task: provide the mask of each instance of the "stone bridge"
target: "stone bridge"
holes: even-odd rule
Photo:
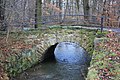
[[[37,34],[28,36],[28,40],[27,38],[26,42],[33,44],[35,43],[37,48],[37,51],[39,55],[40,60],[41,59],[45,58],[46,54],[45,56],[45,53],[49,52],[49,55],[46,56],[50,56],[53,52],[54,54],[54,50],[56,46],[56,44],[57,44],[61,42],[71,42],[79,44],[81,46],[87,50],[85,51],[87,51],[91,54],[92,54],[93,48],[93,44],[95,33],[94,35],[95,31],[91,30],[84,29],[78,28],[80,29],[73,29],[69,28],[71,29],[54,28],[53,29],[49,28],[51,29],[47,29],[39,31],[39,33]],[[40,56],[42,57],[44,58],[40,58]],[[55,47],[54,48],[54,49],[51,48]],[[52,53],[51,51],[52,49]]]
[[[55,49],[57,44],[61,42],[71,42],[76,43],[80,45],[82,47],[91,55],[92,55],[94,49],[93,47],[95,35],[95,30],[92,30],[80,28],[49,28],[47,29],[42,29],[25,31],[25,35],[24,33],[23,35],[24,32],[21,32],[23,33],[18,36],[23,38],[24,38],[24,39],[26,43],[34,45],[33,48],[25,50],[21,50],[23,51],[21,52],[16,56],[17,55],[13,55],[7,58],[9,62],[10,63],[5,64],[6,70],[10,76],[14,76],[19,73],[22,72],[35,64],[39,63],[39,61],[41,62],[45,60],[47,58],[53,55],[54,49]]]

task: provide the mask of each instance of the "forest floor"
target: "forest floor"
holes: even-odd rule
[[[5,68],[4,65],[4,64],[10,62],[6,60],[8,59],[7,58],[13,55],[15,55],[19,54],[22,50],[32,48],[32,45],[31,44],[27,44],[24,42],[24,38],[21,36],[18,35],[22,33],[16,33],[14,36],[11,32],[8,38],[5,37],[7,37],[6,34],[7,33],[1,32],[0,35],[0,80],[9,80],[8,76],[4,68]]]
[[[89,67],[88,79],[86,80],[120,80],[120,33],[111,32],[111,31],[106,35],[107,39],[108,40],[103,40],[103,41],[97,44],[96,48],[93,53],[93,56],[90,68]]]

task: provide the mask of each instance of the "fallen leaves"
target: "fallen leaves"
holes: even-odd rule
[[[6,38],[5,37],[7,36],[2,37],[4,36],[0,37],[0,80],[9,80],[8,76],[4,69],[4,67],[3,67],[5,63],[9,63],[9,60],[7,60],[10,56],[15,55],[19,55],[19,54],[22,50],[31,49],[33,45],[31,44],[27,44],[23,41],[25,40],[19,39],[20,40],[16,39],[12,38],[14,37],[9,37],[9,39],[8,44],[5,40]]]
[[[105,57],[107,60],[107,64],[108,66],[106,68],[98,69],[99,70],[98,75],[100,79],[104,80],[108,80],[115,79],[114,77],[119,74],[118,73],[120,73],[120,72],[118,72],[115,70],[116,68],[116,66],[120,65],[120,43],[118,37],[116,37],[116,33],[112,32],[111,31],[108,35],[107,33],[107,37],[110,39],[108,41],[101,45],[105,50],[106,52],[110,52],[110,54],[112,53],[114,55],[107,55]]]
[[[92,62],[93,68],[95,68],[97,72],[97,74],[96,79],[101,80],[120,80],[120,40],[119,42],[120,38],[120,37],[116,36],[117,34],[113,32],[109,32],[111,33],[107,34],[106,38],[107,36],[108,40],[106,41],[104,41],[97,44],[97,47],[93,54],[94,54],[94,59],[93,57]],[[92,72],[91,73],[92,75]],[[100,78],[97,78],[98,77]]]
[[[0,80],[9,80],[8,76],[4,71],[2,66],[1,65],[0,63]]]

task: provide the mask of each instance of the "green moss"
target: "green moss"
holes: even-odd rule
[[[97,69],[96,71],[93,67],[92,69],[90,69],[86,80],[97,80],[98,79],[97,75],[98,77],[97,72],[98,74]]]
[[[38,63],[38,59],[36,53],[35,55],[35,51],[29,50],[25,50],[25,51],[21,53],[22,54],[18,56],[14,55],[10,56],[7,60],[9,62],[4,65],[7,72],[8,72],[9,76],[15,76],[19,73],[20,73],[25,70],[29,68],[34,64],[36,64],[37,61]]]
[[[102,34],[100,30],[98,30],[97,34],[96,32],[96,37],[101,38],[101,37],[105,37],[108,32],[109,31],[103,31]]]

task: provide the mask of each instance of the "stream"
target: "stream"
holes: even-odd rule
[[[21,74],[17,76],[14,80],[85,80],[85,78],[87,75],[88,67],[90,62],[90,58],[88,54],[84,49],[85,48],[80,47],[80,45],[76,43],[70,42],[63,42],[59,43],[56,47],[54,51],[55,59],[55,60],[42,63],[39,63],[41,64],[34,66],[36,67],[32,67],[32,68],[25,71]]]

